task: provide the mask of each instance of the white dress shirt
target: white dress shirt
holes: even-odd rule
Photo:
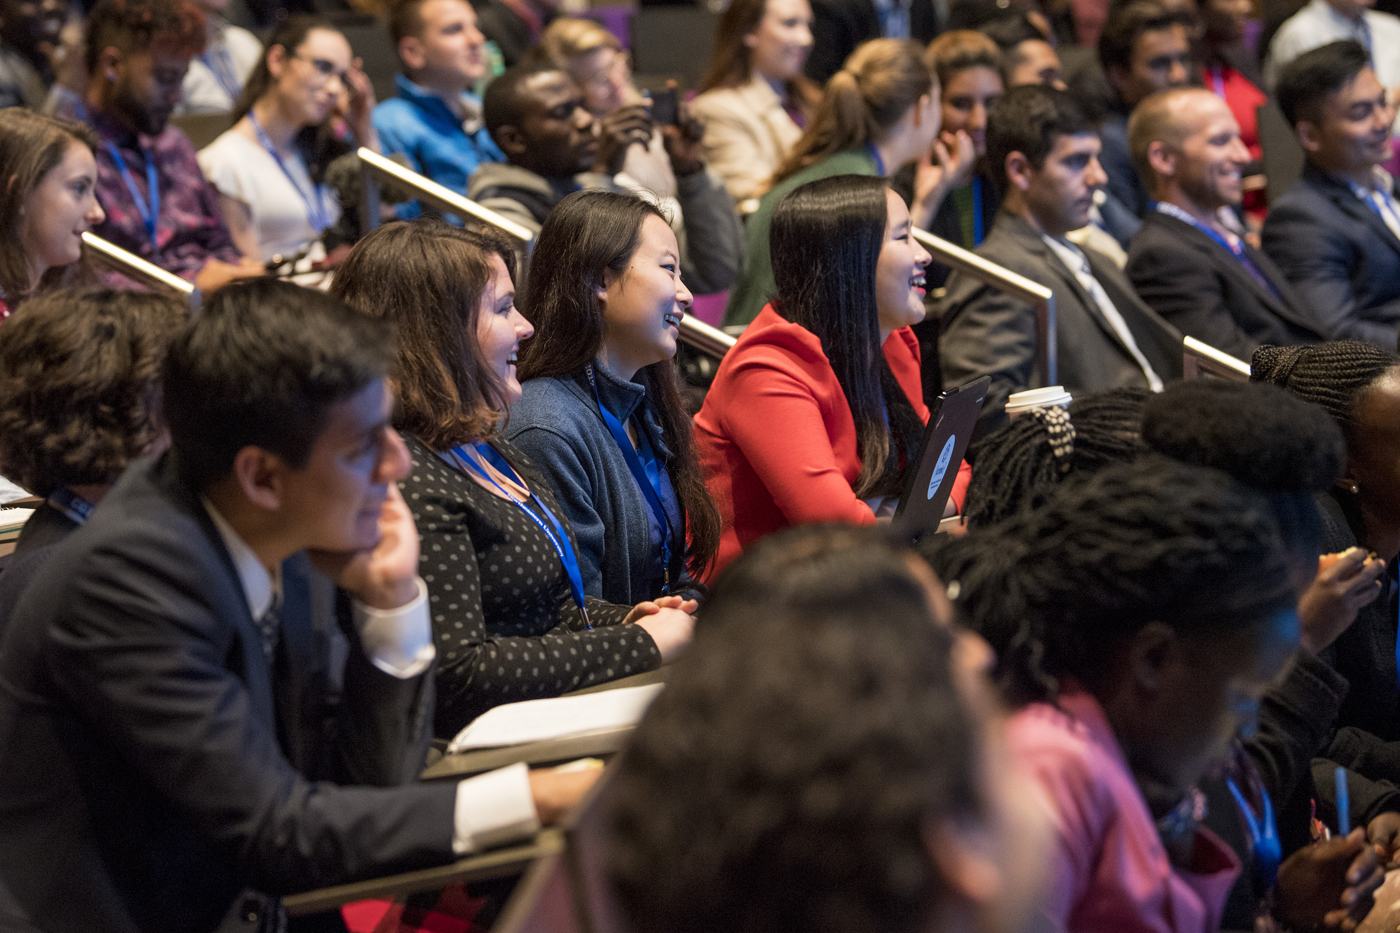
[[[1362,43],[1371,53],[1372,65],[1381,84],[1388,89],[1400,86],[1400,17],[1373,10],[1364,10],[1361,21],[1354,21],[1342,16],[1325,0],[1311,0],[1308,4],[1281,25],[1270,44],[1264,71],[1265,84],[1271,89],[1275,87],[1281,69],[1304,52],[1338,40],[1352,39]]]
[[[1101,285],[1094,276],[1085,256],[1077,247],[1066,241],[1046,235],[1042,235],[1043,240],[1052,250],[1065,267],[1074,275],[1081,285],[1093,298],[1114,331],[1142,370],[1151,390],[1156,393],[1162,391],[1164,384],[1140,350],[1133,335],[1126,322]]]
[[[456,794],[453,845],[454,854],[463,855],[534,835],[540,828],[525,764],[519,763],[459,782]],[[417,577],[417,598],[394,610],[377,610],[352,599],[353,620],[365,654],[378,669],[401,680],[417,676],[426,671],[435,658],[426,584]],[[270,572],[207,498],[201,500],[231,557],[253,619],[259,620],[281,595],[280,569]]]

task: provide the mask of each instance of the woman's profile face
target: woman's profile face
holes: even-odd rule
[[[1388,550],[1394,545],[1386,543],[1400,536],[1400,366],[1384,375],[1361,393],[1357,400],[1353,426],[1348,433],[1348,461],[1344,486],[1350,481],[1356,484],[1367,527],[1365,544],[1371,547],[1381,546]],[[1388,561],[1395,557],[1394,551],[1378,555]]]
[[[813,43],[811,28],[813,16],[808,0],[766,0],[763,16],[755,29],[743,37],[744,44],[750,49],[752,75],[774,82],[791,81],[799,76]]]
[[[887,217],[884,238],[876,267],[876,302],[881,330],[889,332],[921,322],[925,315],[924,303],[926,292],[925,270],[933,258],[913,237],[909,212],[902,199],[891,190],[886,189]]]
[[[693,297],[681,279],[678,244],[671,228],[657,216],[648,214],[642,224],[638,245],[627,268],[599,290],[598,296],[602,306],[604,326],[603,345],[599,355],[615,374],[629,379],[642,367],[673,358],[676,353],[680,322],[689,308]]]
[[[43,176],[22,207],[21,237],[31,275],[35,280],[48,269],[76,262],[81,256],[81,235],[106,218],[96,198],[96,165],[92,152],[81,142],[72,140],[60,162]]]
[[[594,116],[604,117],[638,97],[632,89],[629,53],[606,46],[602,46],[574,60],[569,67],[569,73],[584,91],[585,106]]]
[[[311,29],[294,52],[285,53],[273,75],[273,87],[287,113],[302,126],[318,126],[329,118],[346,89],[345,77],[351,67],[352,55],[348,42],[339,32],[325,29]],[[275,67],[270,60],[269,69]]]
[[[494,401],[508,405],[521,398],[522,389],[515,372],[520,343],[534,334],[533,327],[514,305],[515,289],[505,264],[500,256],[492,253],[489,259],[492,276],[483,291],[477,321],[476,336],[482,358],[501,380],[506,390],[506,399]]]

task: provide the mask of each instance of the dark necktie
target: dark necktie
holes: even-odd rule
[[[274,600],[262,616],[255,621],[260,634],[262,647],[267,660],[271,665],[276,648],[280,632],[280,615],[278,601]]]

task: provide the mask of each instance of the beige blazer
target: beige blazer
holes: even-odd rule
[[[742,87],[715,89],[699,96],[691,105],[691,111],[705,121],[704,149],[707,162],[722,177],[735,203],[761,196],[767,189],[771,176],[803,133],[783,108],[781,98],[763,78],[757,77]]]

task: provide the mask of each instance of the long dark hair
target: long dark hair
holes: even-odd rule
[[[876,269],[887,222],[886,181],[868,176],[836,176],[804,184],[786,196],[775,209],[771,223],[770,244],[777,296],[772,306],[783,318],[816,334],[845,395],[855,423],[862,468],[853,486],[857,496],[889,495],[901,490],[906,467],[911,466],[923,425],[888,364],[882,350],[876,300]]]
[[[750,81],[753,75],[752,54],[744,39],[758,28],[766,12],[768,0],[733,0],[726,9],[717,28],[710,67],[700,87],[700,93],[715,89],[741,86]],[[804,75],[800,75],[786,82],[787,95],[810,117],[820,97],[820,88]]]
[[[85,124],[41,115],[20,107],[0,109],[0,217],[3,224],[3,246],[0,250],[0,286],[5,300],[12,309],[30,295],[30,285],[23,238],[23,206],[48,173],[58,166],[74,142],[81,143],[94,153],[98,140],[97,134]],[[36,293],[61,284],[76,284],[92,277],[80,259],[77,263],[48,270],[36,289]]]
[[[436,220],[421,219],[412,223],[396,222],[377,229],[358,242],[337,271],[329,294],[366,315],[391,318],[398,328],[397,357],[393,378],[396,396],[394,427],[420,439],[433,450],[441,451],[494,434],[507,400],[503,385],[481,353],[476,334],[483,293],[491,279],[490,256],[499,256],[514,280],[514,252],[510,243],[494,232],[464,230]]]
[[[281,46],[289,58],[294,56],[311,31],[322,30],[342,35],[337,27],[324,18],[298,13],[285,20],[268,39],[261,57],[251,74],[233,109],[233,119],[235,123],[247,116],[256,102],[271,90],[274,82],[267,63],[272,48]],[[294,138],[293,144],[302,157],[313,183],[320,184],[324,181],[326,169],[333,160],[348,151],[348,147],[334,136],[327,124],[303,127]]]
[[[665,222],[665,217],[652,203],[632,195],[590,189],[567,196],[552,210],[537,238],[531,271],[519,304],[537,331],[520,352],[518,374],[522,382],[531,378],[568,376],[579,373],[596,357],[603,343],[604,317],[595,292],[604,286],[604,273],[623,274],[638,246],[642,225],[649,215]],[[687,565],[698,578],[712,562],[720,538],[721,520],[703,480],[689,417],[682,401],[679,379],[673,360],[645,366],[633,380],[643,385],[674,455],[668,470],[684,514],[688,534]]]

